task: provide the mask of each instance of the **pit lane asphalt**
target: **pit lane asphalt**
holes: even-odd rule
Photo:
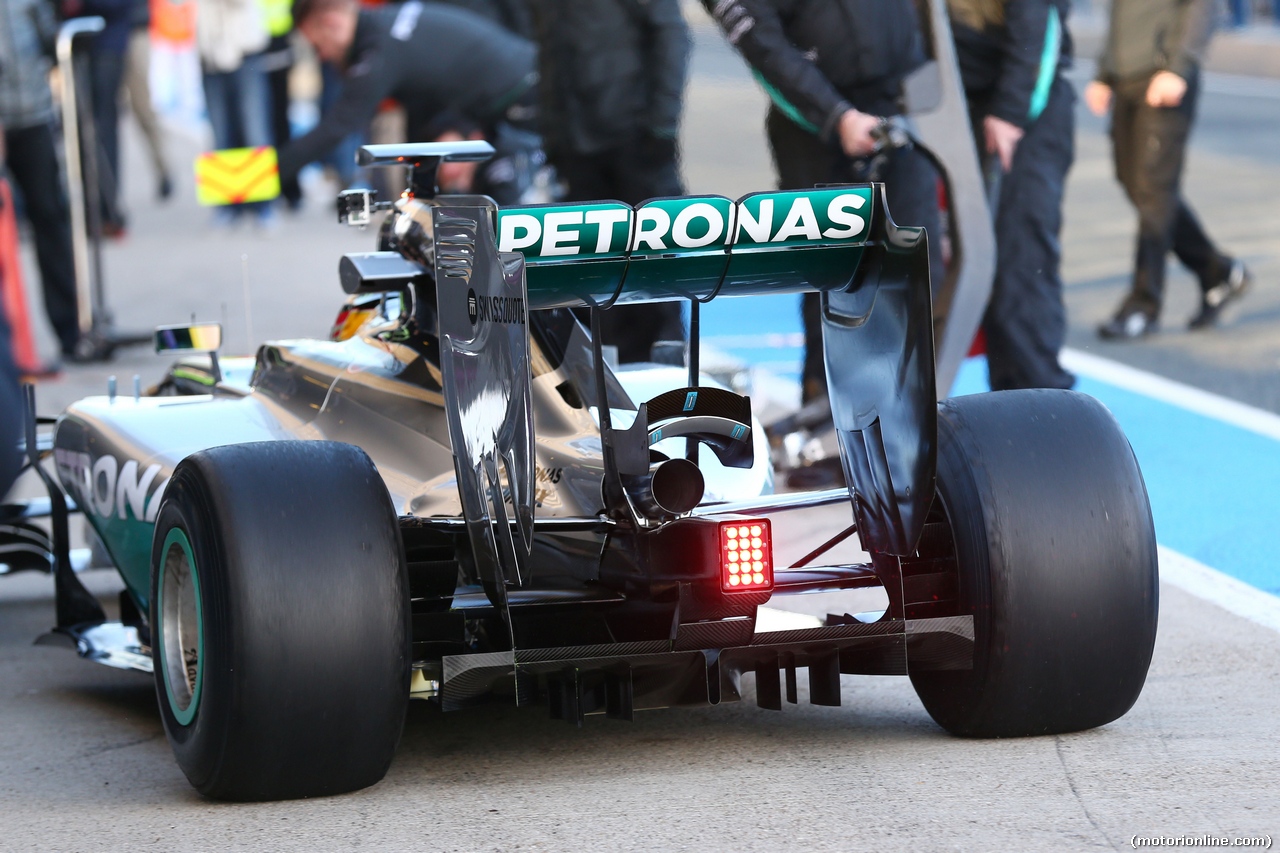
[[[1280,636],[1165,584],[1155,659],[1143,695],[1128,716],[1100,730],[1053,738],[983,742],[951,739],[930,722],[904,678],[845,677],[844,708],[820,708],[803,703],[782,713],[760,711],[748,700],[714,709],[649,712],[630,725],[590,718],[582,731],[546,719],[542,709],[489,708],[445,716],[415,702],[398,756],[385,782],[363,793],[317,801],[253,805],[212,804],[192,792],[171,758],[148,679],[81,661],[68,651],[29,645],[52,624],[51,584],[43,577],[0,578],[0,850],[440,849],[1045,850],[1120,849],[1136,834],[1280,835],[1280,762],[1277,758]],[[264,240],[248,232],[212,233],[184,175],[178,201],[165,208],[151,208],[136,136],[128,136],[133,229],[127,242],[107,247],[108,293],[122,328],[141,328],[190,316],[225,320],[232,351],[247,341],[242,296],[242,257],[248,257],[255,338],[322,334],[341,300],[334,272],[339,251],[368,250],[373,235],[340,229],[317,204]],[[701,32],[690,97],[686,162],[691,190],[735,195],[772,185],[762,138],[760,95],[735,76],[734,60]],[[1104,139],[1083,121],[1076,175],[1093,183],[1068,198],[1068,262],[1098,264],[1097,287],[1068,290],[1072,319],[1086,343],[1089,324],[1110,308],[1129,260],[1130,213],[1110,192]],[[1275,345],[1275,315],[1265,283],[1235,321],[1255,316],[1256,334],[1238,328],[1215,338],[1174,335],[1113,355],[1273,410],[1265,398],[1268,340]],[[1248,237],[1250,257],[1275,276],[1276,152],[1260,137],[1246,155],[1198,147],[1210,132],[1202,120],[1189,175],[1192,196],[1210,223]],[[134,349],[108,367],[76,368],[41,389],[42,411],[52,412],[85,393],[101,393],[107,373],[156,381],[166,361]],[[1276,138],[1276,109],[1239,101],[1233,108]],[[90,584],[110,603],[118,586],[110,574],[94,573]],[[197,147],[175,138],[173,148],[188,159]]]
[[[1133,834],[1251,835],[1280,832],[1280,763],[1276,759],[1276,709],[1280,701],[1280,635],[1163,585],[1160,630],[1147,686],[1133,710],[1109,727],[1071,735],[1002,741],[967,741],[948,737],[929,720],[905,678],[843,676],[843,708],[808,705],[802,677],[801,704],[774,713],[754,707],[750,675],[744,679],[745,702],[708,709],[645,712],[629,724],[591,717],[581,730],[547,719],[544,709],[497,706],[446,715],[415,701],[388,778],[371,789],[342,797],[273,804],[221,804],[199,798],[178,770],[163,734],[149,678],[82,661],[66,650],[29,645],[53,620],[47,581],[19,575],[0,584],[0,850],[396,850],[487,851],[534,850],[1098,850],[1126,848]],[[119,588],[109,573],[93,572],[96,593]]]

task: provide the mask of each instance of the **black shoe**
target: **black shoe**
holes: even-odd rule
[[[123,241],[127,236],[127,226],[126,221],[122,218],[104,220],[101,224],[100,234],[102,238],[118,241]]]
[[[77,365],[91,364],[100,361],[91,346],[84,348],[78,347],[74,349],[62,351],[61,358],[63,363]]]
[[[113,347],[104,341],[93,336],[82,335],[72,348],[68,349],[64,347],[62,351],[62,362],[76,365],[82,365],[100,363],[110,360],[113,353]]]
[[[1100,325],[1097,330],[1099,337],[1105,340],[1137,340],[1145,337],[1156,331],[1158,327],[1157,319],[1137,310],[1122,311],[1105,323]]]
[[[1213,287],[1203,293],[1199,311],[1188,323],[1189,330],[1201,330],[1215,325],[1225,307],[1244,293],[1252,283],[1254,277],[1242,262],[1234,260],[1225,279]]]

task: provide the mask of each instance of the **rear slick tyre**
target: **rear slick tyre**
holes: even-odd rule
[[[158,513],[153,549],[150,611],[158,698],[164,726],[180,768],[201,794],[227,800],[272,800],[338,794],[373,785],[386,774],[399,738],[408,702],[410,670],[409,601],[404,560],[395,513],[382,479],[363,450],[337,442],[287,442],[235,444],[193,454],[177,466]]]
[[[1150,663],[1157,626],[1158,580],[1156,543],[1147,492],[1134,455],[1112,414],[1093,398],[1071,391],[1029,390],[976,395],[943,401],[939,407],[937,498],[951,527],[962,612],[974,615],[974,663],[970,670],[910,671],[913,685],[932,719],[954,735],[972,737],[1011,737],[1063,733],[1105,725],[1126,713],[1138,698]]]

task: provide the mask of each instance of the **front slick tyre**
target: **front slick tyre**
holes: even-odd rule
[[[972,670],[911,671],[912,683],[929,714],[950,733],[972,737],[1013,737],[1071,732],[1104,725],[1127,713],[1140,694],[1151,659],[1157,625],[1158,585],[1156,542],[1145,485],[1129,443],[1111,414],[1093,398],[1071,391],[1031,390],[984,394],[945,400],[939,407],[937,495],[952,532],[962,611],[974,615],[975,649]]]
[[[200,793],[224,800],[268,800],[339,794],[372,785],[386,774],[402,728],[408,700],[410,669],[409,603],[404,562],[395,513],[383,482],[366,454],[349,444],[298,441],[253,443],[220,447],[195,453],[177,465],[158,513],[152,557],[151,618],[157,691],[164,726],[180,768]]]

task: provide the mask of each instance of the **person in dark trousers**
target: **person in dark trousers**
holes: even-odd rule
[[[942,281],[942,262],[936,173],[921,153],[910,146],[887,152],[884,163],[875,163],[876,131],[883,119],[902,114],[902,81],[926,61],[923,40],[913,0],[702,0],[727,37],[747,61],[772,101],[765,124],[782,189],[803,189],[822,183],[883,181],[894,222],[928,229],[930,264],[934,281]],[[802,305],[806,343],[802,380],[802,399],[806,402],[827,393],[821,339],[820,300],[816,294],[805,294]]]
[[[1026,388],[1072,388],[1075,378],[1058,363],[1066,332],[1060,240],[1065,179],[1074,159],[1074,90],[1063,74],[1071,62],[1071,42],[1066,26],[1069,0],[948,0],[958,60],[979,148],[987,153],[998,187],[993,212],[997,252],[995,278],[984,321],[990,385],[993,391]]]
[[[1200,65],[1213,29],[1216,4],[1211,0],[1113,0],[1108,35],[1095,80],[1086,88],[1085,98],[1090,110],[1101,116],[1111,109],[1111,128],[1116,176],[1139,215],[1135,267],[1131,288],[1112,318],[1098,328],[1099,336],[1111,340],[1138,340],[1156,330],[1163,300],[1166,258],[1171,248],[1181,263],[1198,277],[1202,305],[1188,325],[1193,331],[1214,326],[1225,306],[1239,297],[1251,283],[1251,275],[1242,262],[1223,253],[1213,243],[1180,193],[1186,146],[1194,120],[1200,85]]]
[[[151,17],[149,0],[133,0],[130,33],[127,47],[123,85],[132,113],[143,135],[156,177],[157,198],[163,201],[169,199],[173,192],[172,172],[165,149],[164,134],[152,104],[150,85],[150,31]]]
[[[124,237],[126,229],[126,219],[120,200],[121,170],[119,135],[119,104],[121,87],[124,77],[127,51],[134,13],[134,0],[66,0],[64,11],[68,17],[99,16],[105,20],[105,28],[91,39],[88,52],[88,90],[91,96],[93,127],[97,148],[97,190],[101,215],[101,235],[112,238]]]
[[[529,130],[536,118],[536,90],[535,47],[529,42],[474,13],[437,3],[412,2],[361,10],[354,0],[297,0],[293,8],[295,28],[315,47],[320,59],[343,68],[342,93],[313,130],[282,148],[279,157],[281,181],[293,178],[307,164],[323,157],[351,133],[366,128],[383,100],[393,96],[405,110],[410,136],[414,139],[435,115],[453,109],[486,129],[486,138],[496,137],[499,125],[505,122]]]
[[[270,124],[270,96],[266,67],[266,50],[270,37],[257,0],[199,0],[197,5],[196,40],[207,114],[212,129],[215,149],[252,148],[271,146],[273,139]],[[257,201],[218,206],[213,213],[213,224],[219,227],[231,226],[243,216],[251,216],[258,228],[265,232],[275,227],[275,213],[271,201]]]
[[[55,332],[64,358],[75,359],[80,334],[70,224],[70,214],[54,138],[55,116],[48,78],[51,61],[32,14],[34,0],[0,0],[0,127],[3,131],[3,161],[22,193],[34,241],[47,315]]]
[[[568,187],[567,201],[614,199],[633,205],[650,198],[684,194],[678,166],[678,135],[691,40],[677,0],[533,0],[532,9],[539,52],[542,134],[548,158]],[[648,361],[655,342],[685,338],[679,302],[609,308],[601,317],[602,343],[618,347],[619,362]]]
[[[270,99],[270,115],[271,137],[277,149],[283,148],[293,137],[289,115],[290,103],[289,81],[295,60],[290,36],[293,28],[290,0],[262,0],[261,5],[270,39],[264,60]],[[281,184],[281,194],[289,210],[295,211],[300,208],[302,201],[302,190],[296,176]]]

